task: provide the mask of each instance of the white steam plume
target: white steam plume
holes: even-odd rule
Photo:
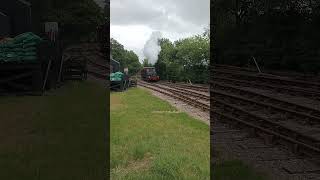
[[[143,49],[144,56],[149,60],[147,61],[153,65],[154,65],[158,59],[158,54],[160,53],[161,49],[161,48],[158,42],[159,42],[159,38],[160,40],[162,36],[161,32],[157,31],[154,31],[151,35],[149,39],[144,46],[144,51]]]

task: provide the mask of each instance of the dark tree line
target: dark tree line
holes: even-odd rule
[[[244,66],[252,63],[252,56],[256,58],[259,64],[265,69],[274,69],[290,71],[295,71],[307,73],[318,73],[320,68],[320,62],[318,58],[320,54],[320,49],[318,45],[320,38],[319,29],[320,31],[320,2],[313,0],[218,0],[212,0],[211,5],[212,10],[211,17],[213,23],[210,25],[214,32],[214,45],[215,49],[213,62]]]

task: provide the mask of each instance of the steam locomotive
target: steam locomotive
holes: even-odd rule
[[[156,82],[160,80],[159,76],[158,76],[154,67],[144,67],[141,71],[141,76],[142,80],[147,81],[152,81]]]

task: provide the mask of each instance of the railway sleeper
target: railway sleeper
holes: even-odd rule
[[[290,118],[295,119],[301,123],[302,124],[307,125],[315,125],[320,123],[320,118],[313,116],[310,115],[306,113],[302,113],[298,112],[275,105],[256,101],[244,98],[239,96],[226,93],[215,90],[213,90],[214,92],[214,98],[220,98],[225,100],[229,100],[231,102],[240,106],[242,106],[251,111],[261,111],[266,113],[264,114],[277,114],[278,117],[273,119],[285,120]]]
[[[202,109],[204,111],[210,111],[210,107],[209,106],[198,101],[195,101],[195,100],[183,95],[184,94],[178,94],[181,96],[176,96],[176,95],[165,92],[155,88],[150,87],[150,85],[143,84],[142,86],[144,86],[145,87],[161,93],[171,97],[175,98],[192,105],[195,107]],[[141,83],[139,84],[141,85]]]
[[[237,116],[236,118],[241,119],[238,117],[245,117],[247,118],[242,118],[247,122],[249,122],[263,128],[271,130],[280,134],[284,136],[290,137],[300,141],[308,143],[310,146],[314,146],[315,148],[319,148],[319,153],[320,151],[320,147],[314,144],[315,143],[319,143],[319,140],[309,136],[305,135],[283,126],[280,124],[270,121],[269,120],[251,113],[245,111],[240,108],[236,107],[232,105],[225,104],[225,103],[218,100],[214,101],[219,104],[223,104],[232,108],[234,108],[235,109],[231,112],[225,111],[227,110],[223,108],[219,108],[219,109],[227,114],[237,115],[241,114],[245,114],[248,116]],[[295,137],[292,137],[293,134],[298,134],[293,136]],[[297,136],[299,137],[297,139],[296,135]],[[274,128],[277,127],[277,129]]]
[[[152,85],[166,90],[170,92],[179,93],[177,94],[185,95],[185,94],[193,96],[197,98],[201,98],[209,101],[211,99],[207,96],[204,96],[204,95],[193,92],[187,91],[180,91],[168,88],[164,88],[164,87],[153,84],[155,85]]]
[[[254,81],[254,80],[262,82],[269,82],[274,83],[279,85],[284,84],[290,86],[295,86],[299,85],[299,87],[316,89],[319,90],[320,86],[320,84],[318,83],[310,83],[303,81],[294,80],[290,80],[282,78],[268,77],[257,75],[255,75],[251,74],[232,71],[215,70],[213,74],[216,76],[218,75],[216,74],[225,74],[225,75],[237,78],[245,79],[247,80]]]
[[[203,87],[201,87],[189,85],[176,84],[170,83],[162,83],[162,84],[170,86],[175,85],[173,86],[184,88],[184,89],[187,88],[203,92],[208,92],[209,90],[209,88]]]
[[[250,81],[226,78],[224,77],[215,77],[214,81],[217,82],[229,83],[234,84],[238,86],[248,87],[252,87],[260,89],[265,89],[278,92],[280,93],[289,94],[295,96],[301,96],[309,98],[319,98],[320,94],[318,91],[319,90],[307,89],[292,87],[287,87],[279,85],[271,85],[267,83],[263,83],[254,81]],[[238,77],[233,77],[236,78]]]
[[[290,109],[293,111],[308,114],[311,116],[319,117],[320,119],[320,111],[316,109],[314,109],[291,102],[286,101],[282,100],[272,97],[268,96],[258,93],[241,89],[237,87],[232,86],[221,83],[216,83],[215,82],[214,87],[211,91],[213,93],[215,93],[215,89],[219,89],[227,91],[230,93],[239,94],[239,96],[246,96],[249,100],[249,98],[257,100],[266,104],[274,104],[278,106],[282,106],[287,108],[284,109]],[[226,85],[228,89],[224,89]]]
[[[217,111],[214,112],[215,119],[219,118],[219,120],[223,119],[231,122],[236,121],[237,121],[243,124],[242,127],[246,127],[248,128],[260,137],[262,133],[266,138],[268,135],[269,140],[266,141],[268,141],[274,145],[278,143],[287,145],[286,146],[286,147],[294,147],[294,149],[292,148],[291,149],[295,154],[300,155],[308,156],[308,158],[311,158],[316,161],[320,160],[320,149],[311,146],[295,140],[291,138],[269,130],[255,125],[236,118]],[[254,130],[251,129],[256,129]]]
[[[178,89],[178,90],[179,91],[175,90],[174,91],[182,93],[185,93],[189,95],[204,99],[209,101],[210,99],[210,97],[209,96],[198,93],[191,91],[181,88],[177,87],[171,87],[169,88]],[[159,85],[158,87],[160,87]]]

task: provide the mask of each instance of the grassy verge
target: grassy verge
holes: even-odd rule
[[[124,93],[111,93],[111,173],[112,179],[140,179],[138,180],[148,179],[209,179],[210,175],[210,156],[209,133],[209,126],[188,116],[186,113],[177,113],[175,108],[144,90],[138,88],[132,89]]]
[[[108,101],[105,88],[92,82],[86,82],[82,83],[71,83],[42,97],[0,97],[0,142],[0,179],[4,179],[17,180],[15,179],[34,180],[42,179],[51,180],[90,179],[101,179],[105,178],[106,150],[105,134],[107,110],[106,103]]]

